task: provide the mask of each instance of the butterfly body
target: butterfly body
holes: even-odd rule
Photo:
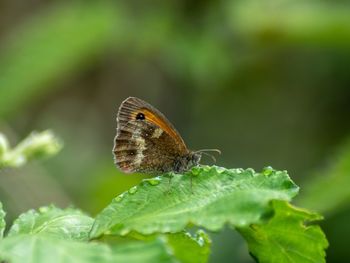
[[[119,109],[117,119],[117,133],[113,150],[116,165],[123,171],[127,173],[140,172],[154,174],[159,174],[169,172],[181,173],[198,164],[201,158],[201,153],[192,151],[188,149],[180,135],[173,126],[162,113],[149,104],[142,100],[134,97],[130,97],[123,101]]]

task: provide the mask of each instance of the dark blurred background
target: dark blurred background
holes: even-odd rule
[[[72,204],[95,216],[112,198],[142,180],[146,176],[121,174],[114,166],[111,151],[115,134],[117,109],[122,100],[129,96],[137,96],[149,102],[162,111],[177,128],[191,149],[220,148],[223,154],[218,158],[217,165],[229,167],[251,167],[259,171],[265,166],[271,165],[276,169],[288,170],[292,178],[301,188],[296,204],[318,211],[326,216],[321,224],[330,242],[327,262],[341,262],[350,257],[348,247],[350,211],[350,129],[350,3],[346,1],[307,0],[163,1],[82,1],[2,0],[0,4],[0,131],[6,134],[13,145],[33,130],[52,129],[64,142],[64,149],[55,157],[27,165],[23,168],[7,170],[0,173],[0,199],[8,213],[8,223],[25,210],[53,203],[63,207]],[[252,262],[244,243],[235,232],[228,229],[219,233],[213,233],[213,251],[210,262]]]

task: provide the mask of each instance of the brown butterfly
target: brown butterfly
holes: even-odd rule
[[[220,151],[215,149],[207,149],[196,151],[189,150],[182,138],[173,126],[162,113],[152,106],[144,101],[135,97],[130,97],[123,101],[119,109],[117,119],[117,133],[113,150],[116,165],[124,172],[129,173],[138,172],[154,174],[159,174],[169,172],[181,173],[190,169],[190,168],[199,164],[202,154],[208,151],[214,151],[220,153]]]

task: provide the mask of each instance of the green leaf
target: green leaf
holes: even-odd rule
[[[276,171],[271,168],[266,169],[261,173],[257,173],[250,169],[225,169],[217,166],[211,167],[194,167],[191,172],[184,175],[177,175],[172,179],[171,192],[169,192],[168,178],[161,177],[145,180],[138,186],[133,187],[127,192],[119,196],[97,216],[90,237],[95,238],[103,234],[126,235],[132,230],[143,234],[177,232],[182,231],[187,225],[192,224],[204,227],[210,230],[220,230],[226,222],[234,226],[244,226],[259,222],[270,217],[273,211],[269,201],[276,199],[289,200],[296,195],[298,188],[291,180],[285,171]],[[193,194],[191,190],[191,178],[193,178]]]
[[[155,240],[151,242],[133,243],[125,245],[121,245],[117,247],[113,248],[113,260],[109,262],[124,263],[124,262],[131,263],[140,263],[138,262],[147,263],[153,263],[157,262],[164,263],[173,263],[177,262],[169,252],[166,246],[163,241],[159,240]]]
[[[62,148],[62,144],[60,140],[54,136],[54,134],[49,130],[47,130],[39,133],[37,132],[32,132],[29,136],[22,141],[14,148],[10,149],[7,139],[4,135],[0,133],[0,168],[7,167],[18,167],[24,165],[28,160],[51,156],[57,154]]]
[[[15,29],[2,45],[0,64],[0,115],[9,114],[24,103],[29,102],[31,98],[39,96],[48,88],[52,87],[51,83],[79,67],[86,66],[86,62],[95,56],[100,52],[104,52],[110,41],[118,30],[117,9],[104,1],[98,3],[88,2],[82,4],[70,2],[53,6],[24,21],[21,26]]]
[[[166,245],[168,250],[179,262],[186,263],[200,263],[207,262],[209,257],[210,252],[211,242],[210,238],[204,230],[199,230],[193,235],[188,232],[184,231],[177,233],[165,234],[159,235],[155,234],[151,235],[143,235],[139,233],[135,232],[131,232],[126,236],[129,238],[145,241],[151,241],[160,238]],[[102,238],[98,241],[118,238],[115,236],[105,236]]]
[[[303,188],[303,194],[297,198],[297,203],[300,205],[329,215],[335,212],[340,208],[348,206],[350,201],[350,193],[349,189],[350,179],[350,138],[347,141],[343,143],[335,157],[332,158],[328,167],[321,169],[316,176],[310,176],[310,179],[305,184]]]
[[[266,224],[256,225],[254,224],[249,227],[239,228],[238,229],[248,243],[250,252],[257,258],[260,263],[268,262],[269,263],[274,262],[278,263],[282,262],[309,263],[318,263],[325,262],[325,249],[329,246],[326,237],[318,225],[309,225],[317,220],[323,219],[320,215],[294,207],[283,201],[274,201],[273,206],[275,210],[275,216]]]
[[[144,243],[134,243],[110,247],[104,244],[94,243],[87,243],[69,240],[55,239],[51,237],[39,235],[19,235],[3,239],[0,243],[0,260],[5,260],[14,263],[49,263],[97,263],[95,262],[103,263],[140,263],[138,262],[149,263],[159,262],[166,263],[176,263],[169,254],[164,244],[161,240],[156,240],[152,242]]]
[[[2,207],[2,203],[0,201],[0,239],[2,239],[6,225],[6,223],[4,219],[6,214]]]
[[[51,206],[39,208],[39,212],[32,210],[20,215],[18,219],[16,219],[9,231],[8,237],[24,234],[43,234],[52,236],[57,238],[77,240],[83,241],[88,239],[88,234],[91,229],[93,223],[93,219],[76,209],[69,208],[64,210]]]
[[[194,237],[189,234],[190,233],[184,232],[166,235],[167,244],[170,248],[173,254],[180,262],[185,263],[203,263],[207,262],[209,257],[210,251],[211,241],[208,235],[203,231],[199,230]]]

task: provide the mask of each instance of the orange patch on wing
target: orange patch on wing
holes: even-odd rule
[[[172,137],[178,142],[183,145],[185,145],[183,140],[182,139],[177,133],[177,132],[167,125],[167,123],[165,122],[160,118],[152,112],[146,109],[142,109],[142,110],[134,112],[132,117],[136,117],[137,113],[141,112],[145,115],[146,119],[159,127],[164,131],[170,135]]]

